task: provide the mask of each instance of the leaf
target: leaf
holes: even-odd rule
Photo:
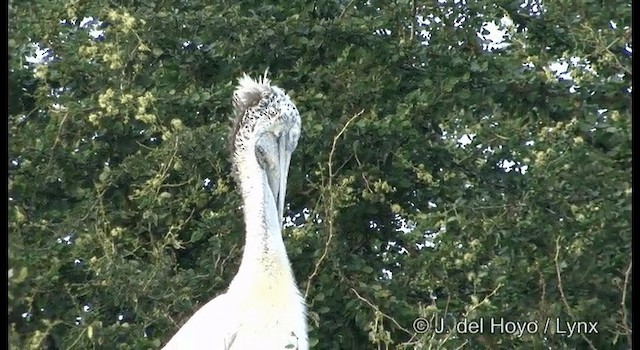
[[[470,71],[473,72],[479,72],[481,71],[481,67],[480,66],[476,61],[472,61],[470,67]]]
[[[319,342],[318,338],[312,337],[310,337],[309,340],[309,346],[311,347],[315,347]]]
[[[191,235],[190,241],[191,243],[195,243],[201,240],[204,236],[204,235],[203,231],[199,230],[195,230]]]

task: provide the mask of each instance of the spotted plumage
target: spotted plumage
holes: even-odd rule
[[[238,151],[242,152],[246,149],[245,143],[255,137],[255,130],[270,124],[278,122],[285,124],[291,124],[300,133],[300,124],[299,113],[295,105],[283,90],[275,86],[270,85],[270,81],[267,77],[265,71],[265,75],[257,80],[253,80],[246,73],[239,81],[238,89],[234,92],[233,101],[235,118],[234,119],[229,142],[231,154],[235,157]]]

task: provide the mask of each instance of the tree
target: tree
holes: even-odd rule
[[[233,86],[243,71],[256,76],[269,67],[272,79],[294,97],[303,118],[303,134],[291,165],[286,242],[294,270],[309,306],[310,339],[315,349],[422,348],[631,348],[631,293],[631,10],[629,2],[554,1],[550,3],[498,1],[366,1],[220,2],[195,1],[183,2],[11,2],[9,8],[9,335],[12,348],[158,348],[201,305],[224,290],[237,270],[243,242],[240,199],[230,175],[226,144]],[[531,327],[520,333],[507,328],[474,334],[453,328],[445,334],[415,332],[416,318],[447,323],[507,320]],[[504,31],[504,43],[490,46],[487,23]],[[583,333],[566,336],[567,323],[584,325]]]

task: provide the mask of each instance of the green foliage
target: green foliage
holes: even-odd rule
[[[268,67],[275,83],[289,90],[301,112],[304,131],[290,169],[289,204],[296,226],[285,229],[285,240],[295,274],[309,306],[310,342],[314,349],[425,348],[623,349],[631,347],[631,50],[631,7],[625,2],[562,1],[538,2],[375,1],[211,2],[197,0],[185,2],[14,1],[9,3],[9,337],[12,348],[109,349],[159,348],[198,307],[225,289],[237,270],[244,240],[240,206],[225,147],[232,88],[242,72],[259,75]],[[416,333],[411,326],[417,317],[477,320],[495,318],[537,322],[541,332],[519,336],[514,334]],[[555,324],[543,335],[545,320],[597,322],[597,334],[562,335]],[[481,38],[486,21],[506,29],[508,46],[488,49]],[[565,61],[570,79],[557,77],[549,64]],[[50,52],[40,64],[25,61],[36,54],[35,45]],[[97,40],[90,30],[105,31]],[[430,21],[428,25],[414,19],[418,15]],[[457,140],[472,134],[465,146]]]

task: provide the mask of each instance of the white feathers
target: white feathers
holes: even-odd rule
[[[193,350],[216,349],[214,350],[228,349],[238,324],[237,318],[232,306],[229,302],[229,298],[226,294],[222,294],[209,302],[202,307],[189,319],[169,342],[165,346],[162,350],[171,350],[186,349]]]
[[[253,79],[244,72],[243,76],[238,80],[238,84],[233,96],[233,101],[236,117],[239,118],[245,113],[247,109],[257,104],[259,100],[272,92],[272,88],[270,84],[270,80],[267,78],[268,68],[262,77],[261,77],[256,80]]]

